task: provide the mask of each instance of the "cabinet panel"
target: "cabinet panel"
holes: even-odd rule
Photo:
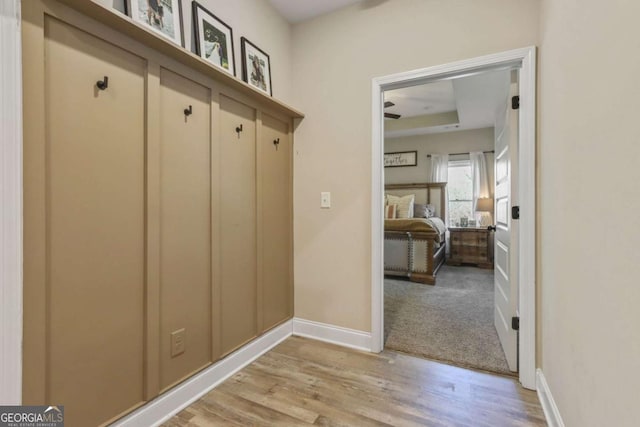
[[[292,266],[291,253],[292,249],[291,188],[291,142],[287,123],[263,113],[262,118],[261,148],[262,216],[262,279],[263,325],[265,330],[292,316]]]
[[[256,137],[255,110],[221,94],[219,102],[220,108],[220,238],[221,314],[222,320],[221,331],[221,345],[223,354],[232,350],[254,337],[257,333],[257,281],[256,260],[257,253],[256,230]]]
[[[70,425],[97,425],[143,401],[144,249],[144,185],[145,61],[114,46],[54,19],[48,17],[45,22],[46,200],[47,371],[46,402],[58,402],[65,405],[66,422]],[[100,91],[95,84],[105,76],[109,78],[108,88]]]
[[[210,163],[211,119],[211,94],[209,89],[168,70],[161,68],[160,77],[160,225],[160,288],[161,344],[160,363],[161,369],[160,386],[164,389],[211,362],[211,214],[211,167]],[[172,356],[172,333],[183,329],[184,352]],[[191,114],[186,114],[184,110],[190,108]]]

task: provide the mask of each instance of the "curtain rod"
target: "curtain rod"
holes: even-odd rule
[[[449,153],[448,155],[452,156],[453,155],[467,155],[471,153],[467,152],[465,153]],[[495,153],[495,150],[492,150],[488,151],[483,151],[484,154],[493,153]],[[427,154],[426,158],[427,157],[431,157],[431,154]]]

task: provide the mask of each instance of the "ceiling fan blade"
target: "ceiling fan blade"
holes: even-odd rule
[[[393,102],[389,101],[385,101],[384,104],[384,108],[386,108],[391,107],[395,105]]]
[[[384,113],[384,116],[385,118],[398,119],[402,116],[398,114],[388,113]]]

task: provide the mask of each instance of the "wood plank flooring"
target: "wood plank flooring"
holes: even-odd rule
[[[469,370],[388,351],[377,354],[362,352],[299,337],[291,337],[230,378],[215,389],[165,423],[164,427],[235,426],[295,426],[308,425],[331,426],[492,426],[546,426],[542,409],[535,392],[521,388],[516,379]]]

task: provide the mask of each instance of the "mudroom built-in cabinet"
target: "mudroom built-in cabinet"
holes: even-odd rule
[[[24,293],[23,404],[64,404],[67,425],[95,426],[112,422],[213,364],[293,316],[292,173],[293,124],[304,115],[203,62],[200,58],[144,29],[125,16],[90,1],[70,0],[23,0],[24,196]]]
[[[160,68],[159,135],[158,159],[159,183],[158,215],[160,267],[159,277],[160,321],[160,389],[164,390],[212,362],[212,327],[211,186],[212,182],[211,151],[211,89],[165,68]]]
[[[222,321],[222,352],[226,354],[252,339],[257,335],[257,275],[257,249],[256,134],[256,110],[223,94],[219,96],[220,119],[220,162],[221,174],[224,178],[220,184],[220,218],[223,225],[220,231],[220,244],[224,249],[221,253],[221,298],[224,302],[221,308]]]

